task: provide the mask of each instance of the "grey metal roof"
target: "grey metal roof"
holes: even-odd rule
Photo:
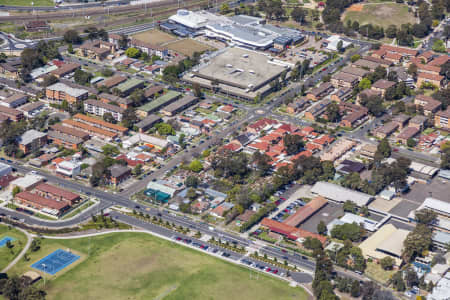
[[[369,203],[373,198],[373,196],[363,193],[345,188],[341,186],[334,184],[326,182],[321,182],[316,183],[311,190],[312,193],[317,194],[331,200],[338,202],[344,202],[348,200],[353,202],[359,206],[363,206]]]

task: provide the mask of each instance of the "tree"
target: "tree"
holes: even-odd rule
[[[253,163],[255,163],[257,167],[260,172],[261,176],[265,176],[272,168],[271,162],[272,160],[268,155],[264,153],[259,153],[261,152],[257,151],[253,154],[252,159]]]
[[[331,236],[340,240],[350,240],[354,242],[360,241],[364,235],[365,231],[363,227],[359,224],[355,223],[344,223],[346,224],[338,225],[334,226],[332,230],[331,231]]]
[[[136,48],[132,47],[128,48],[125,52],[125,54],[130,58],[138,58],[140,55],[140,50]]]
[[[129,41],[127,36],[125,34],[121,34],[120,37],[120,39],[118,41],[118,47],[121,49],[126,49],[128,46],[128,41]]]
[[[405,277],[407,286],[411,288],[411,287],[420,285],[419,284],[419,279],[416,272],[411,268],[408,268],[406,272],[406,276]]]
[[[104,121],[115,124],[116,122],[116,120],[112,114],[113,113],[106,112],[108,113],[104,113],[103,118]]]
[[[433,210],[427,209],[422,209],[420,210],[415,212],[415,218],[416,222],[422,224],[426,225],[430,225],[434,224],[437,218],[437,214]]]
[[[12,191],[12,196],[14,197],[19,193],[21,192],[21,188],[17,186],[15,186]]]
[[[386,270],[392,270],[395,263],[394,259],[388,255],[380,260],[380,264],[383,269]]]
[[[185,181],[185,185],[188,187],[191,187],[196,188],[200,182],[201,181],[197,178],[199,177],[193,176],[188,176]]]
[[[442,53],[446,53],[446,48],[444,42],[442,40],[436,39],[433,44],[432,49],[434,51]]]
[[[337,43],[337,47],[336,45],[338,51],[341,52],[344,50],[343,45],[343,41],[341,40],[339,40],[338,45]]]
[[[418,69],[416,64],[413,63],[409,65],[408,70],[407,72],[414,77],[418,76],[417,75]]]
[[[69,30],[65,32],[63,37],[65,42],[69,44],[77,44],[81,43],[82,39],[81,38],[76,30]]]
[[[386,30],[386,36],[389,38],[395,38],[397,34],[397,27],[394,25],[389,25],[387,29]]]
[[[114,75],[114,71],[112,69],[108,68],[104,68],[101,70],[101,74],[106,77],[110,77]]]
[[[171,135],[175,135],[175,131],[171,125],[167,123],[159,123],[155,125],[155,127],[160,135],[164,136]]]
[[[137,116],[136,117],[136,112],[134,108],[132,107],[128,107],[124,112],[122,116],[122,125],[127,128],[132,128],[135,123],[139,120]]]
[[[195,200],[197,196],[196,192],[194,188],[189,188],[186,195],[191,201]]]
[[[203,170],[203,166],[201,162],[198,160],[193,160],[189,165],[189,169],[194,172],[198,173]]]
[[[201,97],[202,95],[201,88],[199,84],[198,83],[194,83],[192,87],[195,97]]]
[[[296,135],[286,134],[283,138],[284,145],[287,153],[288,155],[292,155],[297,153],[304,147],[304,143],[302,137],[298,135]]]
[[[416,146],[416,142],[413,138],[409,138],[407,141],[407,146],[411,148],[415,147]]]
[[[351,287],[351,296],[357,298],[355,297],[359,297],[361,293],[361,289],[360,284],[358,280],[353,280]]]
[[[114,156],[120,154],[120,152],[118,148],[117,147],[110,144],[107,144],[102,147],[103,155],[108,156]]]
[[[56,83],[59,81],[57,77],[54,75],[48,75],[44,77],[42,84],[43,87],[47,87]]]
[[[143,168],[142,164],[138,164],[133,168],[132,172],[134,176],[138,176],[142,174]]]
[[[69,54],[74,54],[73,44],[72,46],[71,42],[68,46],[67,50]]]
[[[386,158],[390,157],[391,153],[392,150],[388,140],[386,139],[388,138],[383,138],[379,143],[377,147],[377,152],[380,152],[384,158]]]
[[[339,121],[341,117],[340,112],[339,106],[337,103],[333,102],[326,108],[326,114],[329,121],[334,123]]]
[[[305,17],[307,16],[307,12],[302,8],[297,6],[292,10],[291,15],[292,19],[301,24],[305,21]]]
[[[221,15],[222,14],[226,14],[230,11],[230,7],[229,7],[228,3],[223,3],[220,8]]]
[[[361,91],[366,89],[370,89],[371,87],[371,82],[368,78],[364,78],[359,82],[358,86]]]
[[[321,220],[317,226],[317,230],[319,234],[324,235],[326,235],[327,229],[327,228],[323,220]]]
[[[80,69],[77,69],[74,74],[74,79],[77,84],[84,85],[88,85],[93,76],[92,74],[84,71]]]
[[[351,57],[351,62],[355,62],[361,58],[361,55],[357,54],[356,54],[352,56]]]
[[[357,211],[357,205],[353,202],[350,200],[348,200],[344,202],[343,208],[344,212],[356,213]]]
[[[405,291],[406,288],[405,285],[403,278],[402,273],[400,270],[393,275],[391,279],[392,283],[392,284],[396,290],[401,292]]]

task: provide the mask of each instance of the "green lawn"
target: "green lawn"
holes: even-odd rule
[[[0,5],[19,6],[32,6],[31,4],[33,1],[34,5],[35,6],[54,6],[54,1],[52,0],[0,0]]]
[[[383,270],[380,265],[374,262],[369,262],[365,271],[365,274],[371,278],[374,279],[380,283],[384,284],[388,282],[388,281],[391,277],[396,271],[392,270]]]
[[[0,225],[0,240],[7,236],[11,237],[16,240],[12,241],[13,248],[9,249],[6,246],[0,247],[0,271],[8,265],[20,252],[26,244],[27,240],[25,234],[18,230],[14,228],[10,228],[5,225]]]
[[[81,260],[55,276],[47,278],[46,292],[48,293],[47,299],[214,299],[307,299],[306,293],[302,289],[289,287],[287,283],[264,274],[260,274],[257,278],[250,275],[254,272],[188,248],[142,233],[116,233],[106,235],[89,238],[66,240],[42,240],[42,248],[37,252],[29,253],[30,261],[21,260],[13,269],[12,273],[21,274],[25,271],[30,269],[30,265],[58,248],[65,249],[70,248],[73,252],[82,255]]]
[[[362,25],[370,23],[370,24],[382,26],[386,28],[390,25],[395,25],[399,26],[402,24],[410,23],[413,24],[415,23],[415,19],[413,14],[408,12],[408,6],[404,4],[390,3],[382,3],[378,4],[370,4],[364,5],[363,10],[359,12],[357,11],[346,11],[343,16],[345,25],[348,19],[350,19],[353,21],[358,21],[360,25]]]

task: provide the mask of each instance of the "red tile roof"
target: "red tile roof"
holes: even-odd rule
[[[325,244],[327,239],[323,236],[314,233],[301,229],[296,228],[273,220],[272,219],[264,218],[261,223],[261,225],[267,227],[272,231],[279,233],[286,236],[291,239],[296,240],[299,238],[304,238],[308,237],[317,238],[323,244]]]
[[[327,200],[324,198],[320,196],[318,196],[313,199],[304,206],[299,208],[294,214],[290,216],[285,220],[283,222],[284,224],[295,227],[298,226],[327,204]]]
[[[418,78],[422,78],[430,80],[438,81],[442,81],[444,78],[443,76],[439,75],[432,74],[426,73],[419,73],[418,76]]]
[[[57,201],[55,200],[42,197],[36,194],[31,193],[27,191],[17,193],[16,198],[25,200],[26,201],[33,203],[52,209],[61,210],[68,206],[67,202]]]
[[[55,195],[71,202],[75,201],[76,200],[81,197],[79,195],[69,191],[62,189],[59,188],[49,184],[43,183],[42,183],[37,186],[34,188],[38,191]]]

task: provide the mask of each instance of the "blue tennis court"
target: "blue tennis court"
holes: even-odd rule
[[[75,254],[59,249],[52,253],[35,263],[31,267],[52,275],[56,274],[58,272],[71,264],[76,261],[81,257]]]
[[[1,247],[5,246],[8,241],[12,241],[11,242],[15,239],[14,238],[7,236],[3,238],[0,241],[0,247]]]

